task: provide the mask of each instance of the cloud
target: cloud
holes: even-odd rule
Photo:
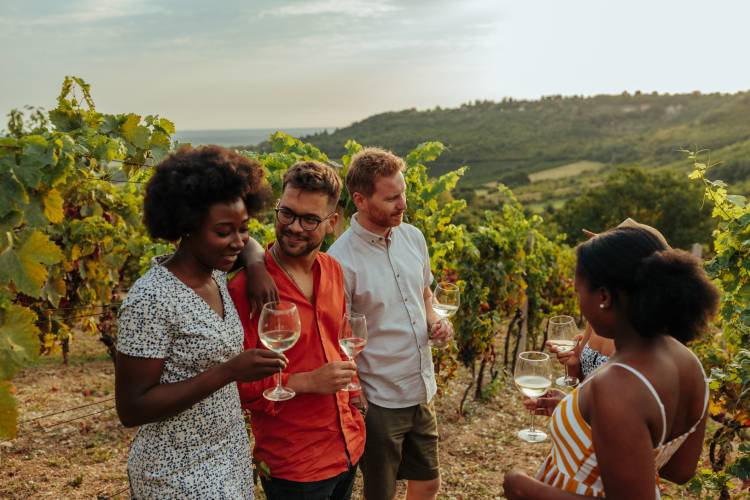
[[[45,16],[22,19],[14,19],[10,18],[0,19],[0,24],[22,23],[26,25],[51,25],[68,23],[73,24],[91,24],[109,20],[156,13],[162,10],[149,5],[143,0],[87,0],[76,3],[64,11]]]
[[[269,15],[285,17],[294,16],[326,15],[335,14],[361,18],[370,17],[377,17],[400,10],[400,8],[394,5],[391,1],[385,0],[378,1],[374,0],[314,0],[312,1],[286,4],[269,10],[264,11],[261,15]]]

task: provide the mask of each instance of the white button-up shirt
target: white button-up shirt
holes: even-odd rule
[[[368,344],[356,359],[360,378],[368,400],[379,406],[390,408],[401,408],[429,402],[437,391],[430,347],[428,343],[428,330],[423,292],[432,282],[428,250],[424,236],[416,227],[405,223],[391,229],[387,238],[371,232],[359,225],[356,213],[351,220],[351,226],[329,248],[328,253],[339,261],[344,271],[347,300],[351,310],[365,315],[368,329]]]

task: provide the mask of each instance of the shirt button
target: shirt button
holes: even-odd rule
[[[408,298],[404,298],[404,301],[407,302],[408,300]]]

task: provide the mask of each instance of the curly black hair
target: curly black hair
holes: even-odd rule
[[[578,246],[577,253],[578,259],[576,273],[585,278],[591,289],[606,288],[611,292],[614,302],[622,305],[631,324],[642,336],[649,337],[667,334],[684,343],[693,339],[703,330],[716,312],[718,307],[719,295],[717,288],[708,278],[699,259],[684,251],[670,248],[652,232],[639,227],[619,227],[600,234]],[[624,294],[628,300],[622,300]]]
[[[255,215],[268,206],[273,193],[264,178],[264,171],[259,163],[228,149],[212,145],[198,148],[183,147],[166,158],[156,167],[156,171],[147,184],[144,200],[144,223],[151,237],[175,241],[186,234],[198,230],[212,204],[243,199],[250,215]]]

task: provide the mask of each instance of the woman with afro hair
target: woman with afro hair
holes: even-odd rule
[[[253,488],[249,444],[241,410],[236,382],[258,380],[273,374],[286,364],[286,358],[269,350],[251,349],[243,352],[243,329],[226,287],[226,273],[236,267],[249,240],[248,227],[249,216],[265,206],[271,195],[260,165],[234,152],[213,145],[197,149],[183,148],[162,161],[148,183],[144,200],[144,222],[151,237],[176,242],[176,252],[155,259],[151,268],[134,283],[120,309],[116,372],[116,401],[119,418],[126,427],[139,426],[128,456],[128,474],[133,498],[253,498]]]
[[[598,335],[614,341],[616,349],[609,361],[591,374],[555,407],[550,419],[552,450],[534,478],[513,470],[504,477],[504,494],[511,499],[567,499],[593,497],[646,499],[659,497],[657,476],[681,484],[686,482],[694,475],[704,439],[709,386],[699,360],[684,344],[696,337],[707,325],[718,307],[718,292],[706,275],[699,260],[684,251],[669,248],[663,238],[641,227],[619,227],[598,235],[578,247],[575,286],[581,311]]]

